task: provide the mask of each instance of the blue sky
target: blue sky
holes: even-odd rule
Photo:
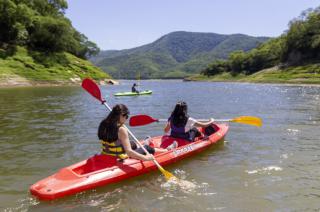
[[[69,7],[66,12],[66,16],[71,20],[74,27],[98,45],[103,50],[132,48],[152,42],[164,35],[174,31],[211,32],[225,34],[241,33],[256,36],[269,36],[273,37],[281,35],[288,27],[289,20],[299,16],[302,11],[309,8],[314,8],[320,5],[320,1],[312,0],[67,0]]]

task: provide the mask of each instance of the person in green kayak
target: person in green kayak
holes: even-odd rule
[[[171,130],[170,135],[172,137],[185,139],[191,142],[193,142],[195,138],[201,135],[201,134],[196,127],[207,127],[213,124],[215,120],[211,118],[209,121],[205,122],[201,122],[191,117],[189,117],[188,112],[188,108],[186,103],[182,101],[179,101],[175,106],[175,107],[164,128],[164,132],[167,133]]]
[[[135,83],[134,83],[131,89],[132,92],[135,93],[139,93],[139,92],[136,88],[138,85]]]
[[[134,142],[130,142],[129,139],[128,132],[124,125],[130,114],[128,108],[123,104],[116,104],[112,110],[106,118],[102,120],[99,126],[98,131],[98,136],[101,141],[102,145],[102,153],[100,154],[106,155],[113,156],[117,157],[121,159],[125,159],[129,157],[134,158],[140,160],[154,160],[153,154],[156,152],[167,152],[169,149],[162,149],[154,148],[149,145],[145,144],[144,147],[151,154],[146,154],[143,149],[138,147]]]

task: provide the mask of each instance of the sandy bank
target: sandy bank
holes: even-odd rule
[[[80,86],[82,81],[80,78],[71,78],[68,80],[47,81],[32,81],[17,75],[8,75],[6,76],[1,76],[0,81],[0,88],[21,87],[34,87],[39,86],[37,87],[46,86]],[[112,79],[105,79],[97,82],[98,84],[102,85],[106,85],[108,84],[113,85],[117,85],[120,83],[119,82]]]

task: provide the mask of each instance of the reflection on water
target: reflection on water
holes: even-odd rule
[[[86,158],[98,152],[100,148],[96,133],[99,122],[107,113],[102,105],[79,87],[23,88],[0,89],[0,203],[0,210],[15,211],[69,210],[86,211],[136,210],[143,211],[157,210],[182,211],[210,211],[214,210],[233,211],[268,211],[272,210],[291,211],[319,210],[320,182],[319,184],[320,147],[318,143],[319,137],[320,107],[320,88],[308,86],[283,86],[279,85],[165,81],[141,81],[142,89],[152,89],[154,94],[147,96],[114,98],[112,93],[130,90],[133,81],[124,81],[118,86],[102,86],[102,92],[110,106],[122,102],[129,107],[131,114],[147,114],[157,118],[167,118],[178,100],[183,100],[188,103],[190,116],[197,118],[206,118],[213,117],[217,119],[232,118],[243,115],[260,116],[263,120],[265,125],[261,128],[232,123],[224,144],[211,148],[207,151],[166,168],[181,179],[191,183],[191,187],[166,183],[160,172],[155,172],[116,184],[88,191],[72,196],[50,202],[40,202],[29,195],[28,190],[30,185],[64,167]],[[161,134],[163,127],[161,123],[155,123],[142,127],[132,128],[133,133],[139,138]]]

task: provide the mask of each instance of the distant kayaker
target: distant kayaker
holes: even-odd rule
[[[131,92],[138,93],[140,92],[136,89],[136,86],[139,86],[135,83],[134,83],[131,89],[133,91]]]
[[[100,123],[98,131],[98,136],[101,141],[102,145],[102,154],[108,155],[115,156],[121,159],[125,159],[129,157],[141,160],[152,160],[154,159],[152,155],[156,152],[167,152],[167,149],[163,149],[153,148],[148,145],[144,145],[145,149],[151,154],[146,155],[142,148],[138,148],[134,142],[130,142],[127,129],[123,126],[129,116],[129,110],[125,105],[121,104],[116,104],[113,108],[107,117]]]
[[[190,141],[194,141],[195,137],[197,137],[201,135],[201,134],[196,127],[206,127],[211,125],[214,121],[215,120],[211,118],[208,122],[201,122],[196,120],[196,119],[189,117],[187,110],[187,105],[185,102],[181,101],[176,104],[174,109],[169,118],[164,130],[165,133],[168,133],[171,128],[170,137],[182,138]]]

